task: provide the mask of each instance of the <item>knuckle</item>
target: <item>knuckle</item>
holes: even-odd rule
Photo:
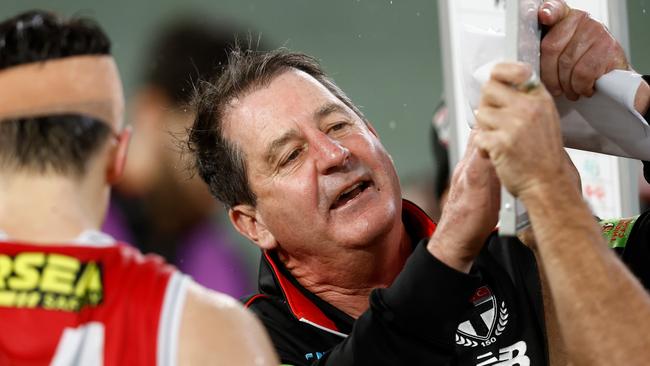
[[[578,83],[573,85],[573,89],[575,92],[577,96],[587,96],[590,90],[587,84],[583,83]]]
[[[589,13],[583,10],[576,9],[572,9],[572,16],[579,21],[586,21],[584,20],[596,22],[591,16]]]
[[[482,172],[480,172],[476,169],[468,169],[466,172],[465,177],[470,183],[478,181],[481,177],[482,176]]]
[[[607,32],[607,29],[605,25],[592,16],[592,14],[588,12],[584,12],[584,17],[580,20],[583,22],[588,26],[592,28],[595,31],[599,33],[604,32],[602,31]]]
[[[493,74],[496,73],[502,72],[503,70],[507,70],[509,63],[507,62],[497,62],[493,67],[492,72]]]
[[[546,38],[542,40],[540,47],[542,54],[549,55],[554,55],[559,54],[562,50],[563,49],[562,44],[556,41],[551,39]]]
[[[594,69],[590,68],[585,65],[577,65],[573,71],[572,76],[574,80],[574,85],[579,85],[590,84],[592,80],[593,80],[599,76],[594,74]]]
[[[594,27],[595,27],[593,32],[595,33],[597,38],[602,41],[607,42],[616,42],[614,38],[608,30],[608,29],[603,26],[599,23],[595,21],[593,22],[595,22]]]
[[[612,55],[616,55],[622,50],[619,46],[617,42],[609,37],[608,37],[603,40],[603,46],[606,53]]]
[[[514,68],[514,76],[518,81],[523,82],[527,80],[531,75],[531,72],[530,67],[524,64],[519,64],[518,67]]]
[[[461,186],[464,181],[469,170],[469,163],[468,165],[469,154],[466,153],[456,167],[453,174],[452,173],[451,185],[457,187]]]
[[[564,53],[558,57],[558,65],[562,68],[563,68],[567,69],[572,67],[573,65],[573,57],[567,53]]]

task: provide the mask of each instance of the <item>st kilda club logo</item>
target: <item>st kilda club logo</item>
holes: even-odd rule
[[[473,304],[474,308],[469,318],[459,324],[455,338],[456,344],[468,347],[487,346],[495,342],[497,337],[503,333],[507,327],[509,314],[504,301],[498,304],[496,298],[488,286],[483,286],[477,290],[470,300]]]

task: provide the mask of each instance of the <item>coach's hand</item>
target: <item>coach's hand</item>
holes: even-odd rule
[[[436,230],[427,247],[431,254],[449,266],[463,272],[469,272],[474,260],[478,255],[487,238],[496,226],[500,201],[500,186],[493,167],[486,155],[480,153],[474,141],[476,132],[472,131],[466,152],[463,158],[458,164],[452,176],[448,197]]]
[[[530,79],[532,72],[530,65],[521,63],[502,63],[495,66],[490,79],[483,87],[480,104],[476,117],[478,130],[476,141],[479,147],[488,154],[503,185],[515,196],[524,195],[542,185],[555,184],[562,178],[566,178],[572,185],[575,180],[569,171],[566,154],[563,149],[558,113],[552,98],[543,85],[539,84],[531,90],[525,91],[517,90],[514,86],[523,84]]]

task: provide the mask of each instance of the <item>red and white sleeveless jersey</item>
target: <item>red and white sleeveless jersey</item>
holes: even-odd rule
[[[175,365],[179,326],[188,279],[156,255],[143,255],[135,249],[126,245],[109,243],[99,244],[76,244],[56,246],[13,243],[6,239],[0,243],[0,365]]]

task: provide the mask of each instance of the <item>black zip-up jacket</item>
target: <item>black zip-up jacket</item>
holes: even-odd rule
[[[399,276],[389,288],[373,290],[370,299],[370,308],[356,320],[309,292],[294,279],[271,251],[262,256],[259,278],[260,293],[249,298],[244,302],[263,322],[283,363],[296,366],[435,365],[490,366],[548,365],[540,282],[535,259],[531,251],[516,239],[505,239],[492,235],[478,257],[469,275],[455,271],[439,261],[426,250],[426,244],[436,225],[414,204],[404,200],[402,218],[413,243],[418,243]],[[650,289],[650,211],[635,218],[600,222],[608,242],[646,289]],[[645,179],[650,183],[650,162],[644,162]],[[650,84],[650,76],[643,77]],[[644,117],[649,120],[650,110]]]
[[[284,365],[307,365],[470,365],[475,366],[548,365],[544,327],[541,291],[536,262],[531,251],[517,240],[491,236],[469,275],[455,271],[439,261],[426,250],[426,244],[436,225],[414,204],[404,201],[403,220],[413,242],[418,243],[401,273],[389,288],[374,290],[370,298],[370,308],[356,320],[304,289],[287,271],[272,252],[263,253],[260,270],[260,293],[249,298],[245,304],[262,320]],[[610,244],[647,288],[650,284],[650,249],[644,240],[650,233],[650,216],[646,213],[637,219],[603,222],[603,230],[615,239]]]

